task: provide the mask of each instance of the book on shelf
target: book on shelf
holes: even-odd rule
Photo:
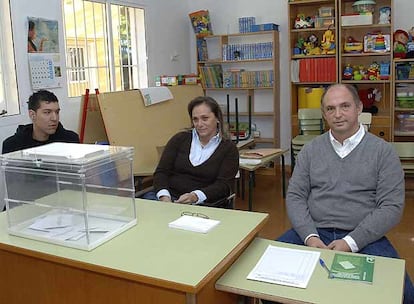
[[[208,65],[202,66],[201,65],[199,70],[203,87],[208,88],[222,88],[223,86],[223,73],[222,68],[220,64],[214,64],[212,65]]]
[[[348,254],[336,253],[331,267],[330,272],[329,278],[334,279],[342,279],[347,280],[364,282],[371,283],[373,282],[373,277],[375,261],[375,257],[371,256],[361,255],[352,255]]]
[[[281,152],[283,150],[276,148],[258,148],[254,149],[249,149],[240,151],[240,158],[249,159],[259,159],[259,160],[268,156],[270,156]]]

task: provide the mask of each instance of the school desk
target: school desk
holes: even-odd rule
[[[7,233],[7,219],[5,211],[0,216],[0,303],[40,303],[44,304],[105,303],[129,304],[134,303],[167,303],[171,304],[186,303],[198,304],[207,303],[234,303],[235,295],[215,290],[215,282],[235,260],[260,231],[267,219],[267,214],[143,200],[136,199],[138,224],[109,241],[89,252],[19,237],[11,236]],[[222,222],[208,233],[204,234],[169,228],[168,223],[180,217],[183,211],[199,212]]]
[[[260,164],[248,164],[240,163],[239,167],[241,171],[242,183],[242,193],[244,196],[244,172],[242,171],[247,171],[249,175],[249,181],[248,179],[249,189],[249,196],[248,200],[249,210],[252,211],[253,192],[255,176],[255,172],[256,170],[273,162],[278,158],[282,159],[281,160],[281,168],[282,174],[281,172],[282,184],[282,194],[284,199],[286,195],[285,166],[285,160],[284,155],[289,149],[281,149],[279,152],[266,157],[262,157]]]
[[[374,276],[372,284],[334,279],[329,279],[326,270],[321,267],[318,262],[306,289],[284,286],[245,279],[256,264],[264,252],[268,245],[279,246],[289,248],[295,248],[303,250],[317,250],[321,252],[321,257],[330,268],[335,252],[331,250],[315,249],[308,247],[289,244],[258,238],[256,238],[243,253],[227,272],[217,281],[216,288],[219,290],[241,295],[275,301],[279,303],[313,303],[324,304],[333,303],[337,304],[360,303],[374,303],[401,304],[402,300],[405,268],[405,261],[401,259],[397,259],[380,257],[375,257]]]

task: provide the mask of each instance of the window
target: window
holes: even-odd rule
[[[20,113],[17,91],[17,86],[13,48],[12,33],[10,16],[9,1],[1,1],[0,6],[0,26],[2,29],[2,33],[0,36],[0,116],[4,116],[15,115]]]
[[[75,0],[64,0],[64,14],[67,74],[69,95],[71,97],[83,95],[87,88],[92,89],[98,88],[100,92],[118,91],[148,87],[147,62],[145,37],[144,14],[144,9],[115,4],[111,4],[109,0],[103,3],[97,1]]]
[[[83,48],[68,48],[67,51],[67,67],[69,71],[70,71],[68,76],[69,82],[70,83],[75,82],[86,81],[86,72],[84,66],[85,66],[84,53],[85,49]]]

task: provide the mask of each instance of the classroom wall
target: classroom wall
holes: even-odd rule
[[[165,74],[185,74],[190,72],[191,68],[189,59],[191,52],[189,45],[189,22],[187,14],[187,2],[180,0],[124,0],[123,3],[128,2],[146,8],[147,45],[148,63],[148,69],[150,84],[154,84],[153,80],[156,75]],[[60,56],[64,63],[64,48],[62,6],[62,0],[10,0],[11,4],[14,42],[19,100],[22,114],[11,117],[1,117],[0,122],[0,142],[15,132],[18,124],[31,123],[28,118],[26,101],[33,92],[31,88],[28,71],[29,69],[27,53],[27,16],[56,20],[59,22]],[[61,110],[61,120],[65,127],[77,131],[79,127],[80,98],[68,98],[67,89],[65,79],[63,88],[52,89],[60,101]],[[172,61],[170,56],[176,56],[177,60]]]
[[[289,71],[288,31],[287,18],[287,0],[257,0],[253,2],[249,0],[219,1],[213,0],[127,0],[128,2],[138,4],[146,8],[148,64],[148,69],[150,85],[153,85],[153,80],[156,75],[165,74],[183,74],[196,71],[196,64],[194,35],[187,13],[201,9],[209,9],[214,33],[219,34],[238,32],[238,16],[255,16],[258,23],[274,22],[280,25],[280,71]],[[64,60],[61,0],[10,0],[11,4],[14,42],[15,47],[16,65],[19,99],[23,114],[12,117],[1,117],[0,122],[0,141],[14,133],[18,124],[28,123],[26,99],[32,94],[28,71],[28,62],[26,50],[27,44],[27,16],[58,20],[60,25],[59,29],[62,61]],[[68,98],[66,86],[52,90],[58,96],[62,110],[61,115],[61,122],[68,128],[78,131],[80,98]],[[288,73],[282,72],[281,77],[281,139],[282,147],[288,147],[290,142],[290,97]],[[396,28],[410,29],[413,25],[412,16],[414,9],[414,2],[410,0],[395,0],[394,19]],[[172,61],[173,55],[177,60]]]

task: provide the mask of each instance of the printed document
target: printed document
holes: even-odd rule
[[[247,277],[247,279],[260,281],[277,284],[302,288],[306,288],[320,256],[320,252],[285,248],[269,245],[256,265]]]

